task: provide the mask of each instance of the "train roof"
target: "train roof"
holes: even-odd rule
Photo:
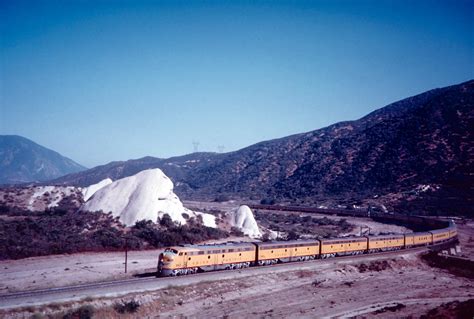
[[[420,232],[406,233],[403,235],[411,237],[425,235],[430,235],[432,234],[428,231],[424,232]]]
[[[226,249],[230,249],[234,247],[255,247],[253,243],[243,242],[226,242],[228,243],[216,244],[194,245],[184,245],[169,247],[180,251],[190,251],[207,250]]]
[[[321,241],[322,243],[327,242],[336,242],[334,241],[341,242],[358,242],[367,241],[367,237],[342,237],[338,238],[333,238],[321,239]]]
[[[260,246],[281,245],[304,245],[306,244],[319,245],[319,241],[317,240],[291,240],[289,241],[277,241],[261,242],[254,243]]]
[[[453,228],[449,227],[447,228],[432,230],[428,231],[431,233],[445,233],[451,231],[452,229]]]
[[[369,240],[385,239],[390,238],[404,238],[404,235],[402,234],[389,234],[387,235],[380,235],[368,236]]]

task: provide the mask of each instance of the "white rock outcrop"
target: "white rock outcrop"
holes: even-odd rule
[[[158,218],[168,214],[172,220],[181,224],[185,224],[186,220],[183,216],[183,212],[190,217],[195,217],[201,215],[205,226],[217,228],[214,215],[202,213],[196,213],[184,207],[178,197],[174,194],[172,181],[159,169],[150,169],[139,172],[135,175],[120,179],[109,184],[96,191],[92,197],[80,208],[84,211],[97,211],[101,210],[105,213],[111,212],[113,216],[118,216],[121,222],[128,226],[134,225],[136,221],[145,220],[149,220],[156,222]]]
[[[103,180],[96,184],[94,184],[84,188],[82,188],[82,192],[84,201],[86,201],[90,199],[94,194],[96,192],[100,189],[112,183],[113,181],[109,178],[107,178]]]
[[[249,207],[244,204],[237,209],[227,215],[228,221],[230,225],[239,229],[246,235],[253,238],[258,238],[262,236],[262,234],[254,217],[253,213]]]

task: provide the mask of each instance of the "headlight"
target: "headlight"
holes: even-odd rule
[[[162,261],[165,263],[171,262],[175,259],[174,258],[173,254],[170,254],[165,252],[164,254],[163,252]]]

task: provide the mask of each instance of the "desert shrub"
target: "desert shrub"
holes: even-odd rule
[[[140,307],[140,303],[137,301],[133,299],[129,301],[123,301],[115,303],[113,307],[115,311],[116,311],[121,314],[128,313],[135,313],[138,309]]]
[[[122,234],[119,230],[112,228],[107,228],[103,229],[100,229],[97,231],[93,233],[92,238],[94,242],[100,243],[101,246],[104,247],[119,248],[123,246],[123,239],[121,238]]]
[[[292,231],[289,232],[287,238],[287,240],[296,240],[300,237],[299,236],[296,232],[292,230]]]
[[[94,311],[94,307],[90,305],[84,305],[74,310],[70,311],[63,316],[63,319],[89,319],[93,317]]]
[[[261,242],[266,242],[270,241],[270,238],[268,233],[264,233],[261,240],[263,241]]]
[[[244,234],[239,228],[238,228],[234,226],[232,226],[230,232],[231,235],[240,237],[245,235]]]
[[[128,229],[118,222],[118,219],[110,214],[104,214],[100,212],[80,212],[59,208],[51,209],[41,212],[30,212],[15,208],[8,208],[8,215],[16,218],[1,220],[0,225],[0,259],[16,259],[29,257],[55,254],[72,253],[87,251],[106,251],[123,250],[126,242],[129,249],[170,246],[180,244],[196,243],[204,240],[224,238],[228,236],[227,232],[217,229],[206,227],[197,219],[190,218],[187,225],[176,225],[167,214],[156,224],[151,221],[139,221],[132,227]]]
[[[198,222],[191,218],[187,225],[177,225],[173,222],[162,222],[163,218],[158,225],[151,222],[138,222],[132,229],[132,235],[145,241],[150,245],[154,247],[172,246],[175,245],[188,243],[193,244],[202,241],[212,239],[216,239],[228,237],[228,233],[222,230],[204,226]]]
[[[159,220],[159,224],[164,227],[170,228],[174,226],[175,226],[175,224],[174,222],[168,214],[166,214],[160,219]]]
[[[214,200],[216,202],[226,202],[230,200],[230,198],[226,195],[220,194],[222,195],[218,195]]]
[[[272,198],[265,198],[260,201],[261,206],[262,205],[274,205],[276,202],[276,200]]]
[[[342,231],[348,231],[352,229],[354,227],[345,219],[340,219],[337,223],[338,226],[341,227]]]
[[[121,249],[123,232],[122,228],[118,226],[115,219],[108,215],[98,213],[67,211],[60,209],[54,209],[38,213],[30,214],[30,217],[7,220],[3,220],[0,224],[0,242],[4,243],[0,248],[0,259],[15,259],[36,256],[65,253],[73,253],[83,251],[95,251]],[[26,212],[22,215],[17,211],[15,216],[26,216]]]

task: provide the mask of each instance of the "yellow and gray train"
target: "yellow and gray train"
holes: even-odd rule
[[[425,232],[418,232],[395,235],[389,235],[311,240],[236,243],[232,242],[218,245],[187,245],[166,248],[159,256],[158,265],[158,276],[173,276],[191,274],[198,272],[228,269],[238,269],[253,266],[260,266],[293,261],[302,261],[327,258],[339,256],[363,254],[385,251],[411,248],[420,246],[433,245],[453,240],[457,237],[457,230],[455,225],[452,221],[447,228]]]

